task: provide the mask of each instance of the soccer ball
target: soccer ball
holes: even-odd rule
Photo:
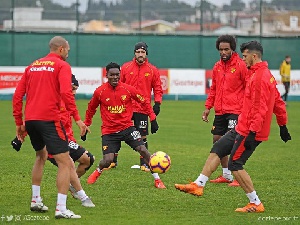
[[[155,173],[159,173],[159,174],[167,172],[170,168],[171,164],[171,160],[169,156],[164,152],[160,151],[158,151],[151,155],[149,163],[150,169]]]

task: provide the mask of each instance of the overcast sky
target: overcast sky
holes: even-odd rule
[[[76,2],[76,0],[53,0],[51,1],[65,6],[70,6],[71,4]],[[208,0],[206,1],[210,2],[215,5],[222,6],[224,4],[230,4],[231,0]],[[85,11],[86,9],[88,0],[79,0],[80,4],[80,11]],[[186,3],[194,6],[197,1],[200,1],[198,0],[178,0],[182,2],[186,2]],[[247,3],[251,1],[252,0],[241,0],[246,3]],[[105,0],[108,2],[115,1],[119,1],[117,0]],[[94,0],[96,1],[98,0]]]

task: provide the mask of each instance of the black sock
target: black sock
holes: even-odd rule
[[[143,157],[141,155],[140,157],[140,166],[145,165],[147,165]],[[143,139],[145,147],[148,149],[148,145],[147,138],[145,138]]]

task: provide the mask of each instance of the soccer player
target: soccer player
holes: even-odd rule
[[[281,79],[283,84],[285,88],[285,93],[281,96],[285,102],[286,104],[287,100],[290,87],[290,80],[291,62],[291,58],[290,56],[286,56],[284,61],[281,63],[280,68],[280,74],[282,79]]]
[[[67,136],[69,144],[70,156],[74,162],[78,162],[79,164],[77,167],[76,172],[79,178],[86,173],[87,170],[93,165],[95,157],[83,147],[78,145],[74,136],[72,128],[72,118],[69,113],[66,109],[62,100],[60,110],[61,120],[66,131]],[[81,186],[74,188],[71,184],[69,189],[73,197],[81,200],[83,206],[88,207],[95,207],[91,200],[85,193],[85,192],[81,190]],[[79,86],[78,80],[76,78],[72,73],[72,92],[75,97],[75,95],[77,90]],[[20,150],[23,143],[16,138],[10,142],[11,144],[16,151]],[[53,165],[58,166],[52,154],[48,154],[47,158]]]
[[[95,159],[93,155],[84,148],[82,146],[78,145],[73,133],[72,124],[72,118],[68,112],[65,107],[64,102],[61,102],[60,112],[61,118],[62,123],[64,127],[68,138],[69,146],[70,156],[74,162],[78,162],[79,164],[77,167],[76,172],[79,178],[86,173],[86,172],[93,164]],[[95,207],[95,206],[89,197],[86,195],[81,186],[73,186],[72,181],[69,189],[73,197],[81,200],[83,206],[88,207]],[[72,92],[75,97],[75,95],[77,90],[79,86],[79,83],[75,76],[72,73]],[[48,159],[53,165],[58,166],[52,154],[48,154]]]
[[[230,155],[229,162],[229,168],[238,182],[245,192],[250,202],[245,207],[236,209],[235,212],[264,212],[264,207],[259,198],[254,188],[251,178],[243,167],[255,150],[258,145],[263,141],[267,141],[269,135],[273,112],[276,116],[277,122],[280,128],[280,133],[281,139],[285,142],[292,139],[286,126],[287,122],[287,114],[285,105],[276,87],[276,81],[268,68],[267,62],[262,60],[263,48],[259,42],[255,41],[250,41],[241,45],[240,49],[246,64],[250,69],[250,77],[246,87],[244,101],[241,113],[238,118],[238,123],[235,128],[226,133],[219,141],[214,144],[207,160],[200,175],[194,182],[185,185],[181,184],[175,184],[175,189],[198,196],[202,196],[206,182],[214,171],[216,170],[222,158],[227,155]]]
[[[235,51],[236,47],[236,38],[230,35],[221,35],[216,42],[216,48],[219,52],[220,56],[220,60],[216,62],[213,68],[212,83],[205,105],[205,109],[202,116],[203,122],[208,122],[208,117],[212,108],[214,108],[215,116],[211,132],[213,135],[213,144],[217,141],[228,131],[232,129],[236,126],[238,117],[241,111],[246,83],[248,70],[245,64]],[[221,163],[223,174],[214,180],[209,181],[213,183],[229,183],[228,186],[239,186],[238,182],[234,181],[230,170],[228,168],[228,155],[221,159]]]
[[[162,86],[158,69],[148,61],[147,57],[148,53],[148,47],[146,43],[142,42],[138,42],[134,47],[134,58],[130,61],[123,64],[121,68],[121,82],[128,84],[134,87],[145,97],[151,99],[151,94],[153,90],[155,105],[154,103],[153,109],[156,116],[160,113],[160,107],[162,100],[163,91],[162,90]],[[148,116],[145,109],[139,102],[133,101],[133,114],[132,119],[133,119],[135,128],[139,131],[146,147],[148,150],[147,134],[148,136]],[[140,166],[141,170],[146,172],[150,171],[150,170],[142,156],[140,156]],[[114,163],[117,164],[117,152],[114,159]]]
[[[66,61],[70,47],[66,39],[60,36],[54,36],[49,43],[50,53],[44,57],[36,60],[27,67],[21,79],[18,84],[13,97],[13,115],[15,119],[16,129],[16,137],[22,142],[27,131],[32,145],[36,152],[36,160],[32,172],[32,192],[31,211],[43,212],[48,211],[48,207],[43,204],[40,192],[40,186],[42,178],[44,165],[47,158],[47,152],[52,154],[58,165],[57,180],[57,187],[58,191],[55,218],[80,218],[82,217],[67,209],[66,204],[70,180],[74,181],[76,185],[81,186],[75,170],[74,163],[70,157],[66,133],[60,121],[60,108],[61,100],[63,100],[67,109],[76,122],[80,130],[80,135],[83,136],[89,129],[80,118],[71,89],[71,67]],[[23,124],[23,115],[22,111],[23,105],[23,98],[26,94],[25,113],[25,127]]]
[[[115,63],[109,63],[106,67],[106,76],[108,81],[96,89],[88,105],[85,117],[85,124],[90,127],[93,117],[99,105],[100,105],[100,112],[102,120],[102,124],[101,128],[102,134],[102,146],[103,158],[100,160],[98,168],[88,177],[87,184],[94,184],[101,174],[104,168],[108,168],[113,161],[115,153],[119,151],[121,147],[121,141],[123,141],[136,151],[142,155],[147,165],[149,164],[150,154],[146,147],[138,130],[134,127],[131,119],[133,110],[133,101],[138,101],[146,114],[150,117],[151,125],[151,133],[156,133],[159,127],[156,120],[156,116],[150,104],[150,99],[146,98],[135,88],[127,84],[120,82],[120,66]],[[166,188],[157,173],[152,173],[155,180],[155,188]]]

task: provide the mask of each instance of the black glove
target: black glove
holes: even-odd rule
[[[244,144],[245,148],[250,149],[254,149],[256,147],[256,143],[255,139],[256,133],[255,133],[251,131],[250,132],[246,138],[245,137],[245,141]]]
[[[287,125],[282,125],[284,126],[279,126],[280,128],[280,136],[283,141],[286,142],[289,140],[291,140],[291,137],[286,126]]]
[[[160,112],[160,105],[162,105],[158,102],[155,102],[154,107],[153,105],[153,110],[156,115],[157,116]]]
[[[152,134],[156,133],[159,127],[157,122],[156,119],[152,121],[151,122],[151,132]]]
[[[86,132],[82,137],[81,135],[81,140],[84,141],[86,141],[86,137],[88,132],[87,130]]]
[[[12,140],[11,143],[12,147],[17,151],[19,151],[21,149],[22,143],[20,140],[19,141],[17,137],[14,137],[16,138]]]

